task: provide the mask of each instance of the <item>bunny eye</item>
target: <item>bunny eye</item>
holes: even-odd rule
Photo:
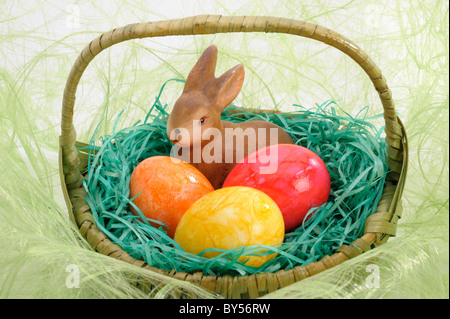
[[[203,124],[205,121],[206,120],[205,117],[203,117],[200,119],[200,123]]]

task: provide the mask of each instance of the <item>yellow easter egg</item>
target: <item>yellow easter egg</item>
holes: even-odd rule
[[[279,246],[284,240],[285,227],[283,217],[277,205],[268,195],[256,189],[242,186],[236,186],[218,189],[205,195],[195,202],[185,213],[179,222],[173,239],[186,251],[193,254],[198,254],[208,248],[215,248],[229,250],[238,247],[256,245],[266,245]],[[263,256],[241,256],[237,261],[242,262],[248,260],[245,265],[257,267],[276,257],[276,253]],[[209,258],[217,256],[220,252],[208,251],[203,254],[204,257]]]

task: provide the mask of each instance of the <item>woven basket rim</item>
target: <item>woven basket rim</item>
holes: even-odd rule
[[[408,158],[408,146],[405,128],[396,113],[392,94],[381,71],[364,51],[345,37],[327,28],[305,21],[285,18],[265,16],[238,16],[201,15],[178,19],[132,24],[106,32],[89,43],[82,51],[73,65],[65,87],[63,102],[59,154],[59,167],[62,189],[69,215],[81,233],[95,250],[103,254],[167,276],[199,285],[226,298],[256,298],[326,270],[386,242],[391,236],[395,236],[397,223],[401,216],[401,198],[406,178]],[[91,60],[103,50],[115,44],[131,39],[160,36],[224,33],[227,32],[271,32],[292,34],[315,39],[338,49],[349,56],[362,67],[372,81],[382,103],[384,113],[387,148],[387,156],[386,161],[390,171],[386,179],[386,184],[376,212],[366,219],[364,234],[350,245],[343,245],[332,255],[304,266],[298,266],[288,270],[281,270],[275,273],[261,273],[256,275],[234,276],[221,276],[205,275],[199,271],[191,274],[164,270],[149,265],[144,261],[135,259],[115,244],[97,227],[89,207],[85,200],[86,192],[82,186],[81,168],[87,160],[87,155],[76,148],[85,144],[76,140],[76,133],[73,124],[73,109],[75,101],[75,93],[81,76]],[[137,286],[143,289],[151,289],[148,283],[136,282]]]

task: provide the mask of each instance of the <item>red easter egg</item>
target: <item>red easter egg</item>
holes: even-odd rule
[[[147,218],[163,222],[168,227],[163,229],[167,231],[168,236],[173,237],[179,221],[188,208],[196,201],[214,189],[208,180],[201,172],[191,165],[179,159],[167,156],[154,156],[146,159],[139,163],[134,170],[131,176],[130,185],[130,198],[136,197],[133,202],[142,212]],[[132,206],[131,210],[134,214],[138,214]],[[150,224],[160,227],[154,223]]]
[[[322,159],[315,153],[304,147],[292,144],[276,144],[262,148],[246,157],[233,168],[224,182],[223,187],[236,186],[246,186],[261,190],[272,198],[281,210],[284,219],[286,232],[293,230],[302,224],[308,211],[313,207],[317,207],[325,203],[328,199],[331,183],[329,173]]]

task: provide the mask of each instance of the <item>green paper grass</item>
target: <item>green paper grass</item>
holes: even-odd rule
[[[145,260],[148,264],[161,269],[188,272],[200,271],[209,275],[243,275],[270,272],[306,265],[333,253],[344,244],[350,244],[362,235],[366,218],[376,211],[377,204],[381,196],[388,167],[384,161],[386,145],[381,135],[382,128],[378,130],[368,121],[382,116],[367,118],[367,106],[354,118],[342,111],[336,102],[328,101],[310,110],[296,104],[297,111],[283,114],[263,113],[258,114],[232,105],[225,110],[222,119],[237,122],[255,119],[270,121],[284,128],[292,137],[296,143],[313,151],[323,159],[331,176],[331,190],[328,202],[317,208],[312,208],[307,214],[312,216],[297,229],[285,235],[284,243],[279,247],[258,245],[227,250],[212,249],[221,252],[218,256],[210,259],[186,252],[159,227],[153,227],[146,218],[130,198],[129,184],[131,174],[140,161],[152,156],[169,155],[172,145],[166,134],[167,105],[159,101],[166,82],[161,89],[157,98],[143,123],[138,122],[128,128],[116,131],[121,113],[116,119],[112,134],[98,138],[100,146],[96,146],[96,131],[87,147],[90,157],[87,179],[83,183],[88,193],[86,198],[98,227],[115,243],[135,258]],[[237,262],[241,256],[270,254],[277,252],[278,256],[256,269]],[[133,215],[129,209],[130,205],[135,208],[139,216]]]

